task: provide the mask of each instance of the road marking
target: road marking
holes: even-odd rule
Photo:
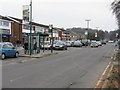
[[[109,63],[105,69],[102,75],[97,84],[95,88],[98,88],[98,86],[102,83],[103,85],[103,77],[107,71],[110,66],[112,62],[109,62]],[[99,89],[100,88],[101,88],[100,86]]]
[[[105,74],[111,63],[110,61],[108,65],[109,66],[107,66],[102,75],[102,76],[105,75]]]

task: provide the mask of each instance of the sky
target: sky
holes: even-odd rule
[[[108,31],[112,31],[118,28],[117,25],[117,23],[115,17],[112,13],[110,5],[114,0],[32,0],[33,4],[33,21],[34,21],[38,23],[47,25],[52,24],[53,24],[54,27],[63,28],[68,28],[77,27],[86,28],[87,26],[87,22],[84,20],[88,19],[92,21],[90,21],[90,25],[89,27],[93,29],[96,29],[96,27],[100,27],[97,29],[101,30],[100,29]],[[28,5],[30,4],[30,0],[0,0],[0,15],[17,17],[18,18],[22,19],[22,15],[23,5]]]

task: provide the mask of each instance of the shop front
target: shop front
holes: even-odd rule
[[[3,42],[10,42],[10,30],[8,29],[0,29],[0,34],[1,32],[0,37],[0,41]]]

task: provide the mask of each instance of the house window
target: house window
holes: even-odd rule
[[[3,26],[9,26],[9,22],[3,21]]]
[[[0,21],[0,26],[5,26],[9,27],[9,22],[4,21]]]

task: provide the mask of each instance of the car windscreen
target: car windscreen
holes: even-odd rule
[[[51,43],[49,42],[43,42],[40,44],[44,45],[43,44],[45,45],[49,45]]]
[[[58,42],[55,44],[59,45],[63,45],[63,42]]]
[[[10,44],[4,44],[3,47],[3,49],[12,49],[14,47]]]

